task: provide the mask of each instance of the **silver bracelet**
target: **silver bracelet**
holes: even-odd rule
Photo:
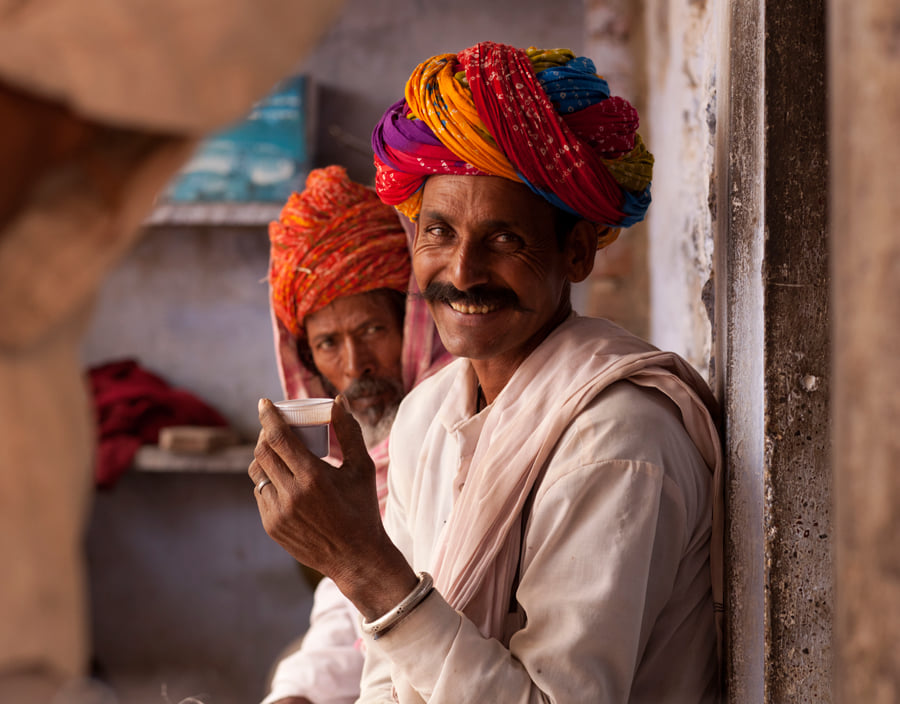
[[[405,617],[429,595],[433,588],[433,578],[428,572],[421,572],[417,574],[419,581],[413,589],[402,601],[383,615],[371,622],[363,620],[361,626],[363,633],[373,636],[376,640]]]

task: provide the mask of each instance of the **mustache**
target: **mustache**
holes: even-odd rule
[[[345,389],[343,393],[347,400],[351,402],[363,397],[380,395],[387,392],[392,392],[399,397],[403,395],[402,383],[398,380],[385,377],[377,377],[365,376],[355,380]]]
[[[526,311],[527,309],[521,305],[517,296],[511,289],[481,285],[475,286],[464,291],[458,289],[450,283],[442,282],[430,282],[419,296],[429,303],[458,303],[473,306],[506,307],[519,311]]]

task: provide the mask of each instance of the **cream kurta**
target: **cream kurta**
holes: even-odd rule
[[[450,607],[437,591],[378,642],[369,638],[362,702],[391,702],[391,676],[401,701],[459,702],[712,702],[716,684],[716,644],[709,564],[713,475],[685,428],[677,407],[662,392],[619,380],[597,395],[562,432],[531,495],[512,610],[502,641],[484,638],[473,622]],[[460,360],[414,391],[403,404],[392,433],[390,491],[385,526],[416,570],[434,570],[442,530],[471,472],[471,462],[484,428],[520,435],[525,429],[490,422],[504,394],[480,414],[473,416],[475,379],[469,362]],[[539,403],[527,391],[541,384],[518,386],[517,403]],[[428,466],[419,466],[423,454],[433,459]]]

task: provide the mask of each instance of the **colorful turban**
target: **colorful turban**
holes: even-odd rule
[[[485,41],[457,54],[436,55],[416,67],[406,85],[405,98],[390,107],[374,130],[372,138],[376,170],[376,188],[381,199],[414,220],[418,217],[424,180],[432,174],[493,175],[519,181],[558,208],[594,223],[605,237],[600,246],[611,243],[620,229],[641,221],[649,205],[653,158],[637,133],[638,113],[626,100],[610,95],[608,83],[595,73],[594,62],[567,49],[542,50],[533,47],[525,50]]]
[[[373,191],[350,180],[343,167],[331,166],[310,171],[304,192],[291,194],[278,219],[270,223],[269,236],[271,241],[269,278],[273,310],[283,325],[297,338],[304,336],[302,324],[306,316],[324,307],[339,297],[385,288],[406,292],[409,284],[411,265],[405,232],[393,208],[381,202]]]

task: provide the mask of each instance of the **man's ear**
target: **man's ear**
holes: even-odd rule
[[[567,238],[566,254],[569,271],[569,280],[573,283],[577,283],[586,279],[593,269],[598,245],[598,235],[594,224],[583,219],[577,222],[570,232]]]

